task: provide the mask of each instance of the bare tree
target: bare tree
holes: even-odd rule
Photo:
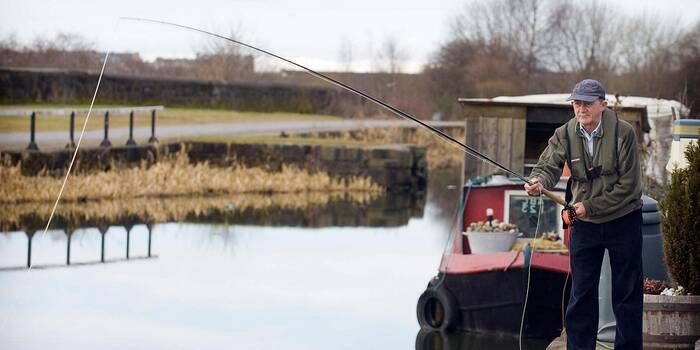
[[[197,55],[196,60],[196,77],[201,79],[214,80],[226,82],[249,80],[254,74],[254,56],[251,54],[244,54],[238,45],[218,39],[212,39],[206,43]],[[230,29],[228,37],[234,39],[241,40],[240,29]]]
[[[638,71],[648,64],[651,57],[656,52],[669,49],[678,42],[681,36],[681,31],[679,27],[674,24],[670,18],[662,18],[644,13],[644,14],[624,20],[624,29],[616,36],[619,39],[621,63],[624,70]]]
[[[381,48],[377,53],[378,71],[393,74],[401,73],[403,70],[403,63],[407,57],[404,52],[399,46],[398,40],[394,37],[387,37],[383,42]]]
[[[16,50],[18,51],[22,49],[22,48],[17,39],[16,34],[17,33],[12,33],[8,35],[7,35],[1,39],[0,40],[0,49],[5,49]]]
[[[349,73],[352,69],[353,59],[353,46],[351,41],[347,38],[343,38],[340,43],[339,56],[339,61],[342,66],[342,70]]]
[[[551,58],[551,64],[555,65],[559,71],[574,72],[584,75],[598,76],[613,72],[618,68],[619,46],[619,40],[617,36],[623,32],[624,22],[618,18],[619,11],[605,3],[594,0],[580,3],[568,2],[561,2],[555,11],[556,15],[552,21],[552,32],[555,36],[552,45],[554,55]]]
[[[679,80],[682,85],[677,98],[691,108],[691,115],[696,118],[700,118],[700,21],[698,21],[693,28],[684,35],[680,41],[678,47],[678,54],[681,58],[679,74]]]
[[[495,44],[511,48],[508,59],[518,71],[529,77],[539,68],[541,59],[551,49],[550,44],[553,12],[557,11],[558,0],[552,0],[548,2],[544,0],[478,0],[467,3],[462,11],[452,18],[451,24],[453,38],[457,40],[467,40],[485,45]]]

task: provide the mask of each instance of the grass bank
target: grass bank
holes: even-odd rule
[[[289,113],[271,113],[208,109],[178,108],[172,108],[166,107],[164,111],[157,112],[157,125],[209,124],[214,123],[231,123],[283,121],[308,121],[339,120],[343,118],[328,115]],[[36,132],[53,131],[69,131],[69,116],[37,115]],[[29,130],[29,116],[0,116],[0,132],[23,132]],[[0,105],[0,110],[35,109],[86,109],[90,106],[83,105]],[[128,114],[110,114],[110,128],[117,128],[128,127]],[[91,114],[86,130],[102,130],[104,116],[100,114]],[[150,127],[150,113],[136,113],[134,120],[134,127]],[[76,131],[81,129],[87,113],[76,114],[75,123]],[[93,108],[120,108],[126,106],[100,105]]]

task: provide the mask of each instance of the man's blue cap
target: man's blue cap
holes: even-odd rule
[[[590,102],[592,102],[598,99],[605,99],[605,91],[602,85],[597,80],[589,79],[585,79],[576,84],[571,94],[567,99],[567,101],[576,100]]]

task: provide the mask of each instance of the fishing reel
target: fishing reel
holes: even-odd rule
[[[572,225],[576,222],[578,218],[574,206],[570,205],[571,204],[566,204],[562,210],[561,213],[562,220],[563,226],[565,229]]]

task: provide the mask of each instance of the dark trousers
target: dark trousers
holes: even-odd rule
[[[643,275],[642,270],[642,215],[640,209],[617,219],[601,224],[596,224],[580,221],[572,226],[570,241],[570,257],[572,285],[571,294],[566,313],[567,350],[593,350],[596,344],[598,321],[598,289],[601,267],[605,249],[608,249],[612,276],[612,301],[616,322],[615,350],[642,350]]]

